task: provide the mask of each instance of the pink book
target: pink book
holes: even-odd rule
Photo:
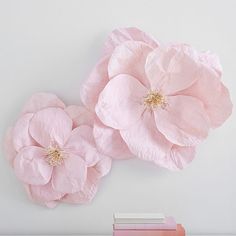
[[[151,230],[155,229],[162,230],[176,230],[177,225],[173,217],[166,217],[165,222],[166,223],[157,223],[153,224],[148,223],[144,224],[113,224],[113,229],[116,230],[134,230],[141,229],[146,230],[150,229]]]
[[[183,227],[179,224],[177,225],[177,230],[114,230],[113,232],[113,236],[185,236],[185,231]]]

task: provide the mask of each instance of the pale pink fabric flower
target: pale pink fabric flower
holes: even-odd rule
[[[7,155],[16,175],[24,184],[31,199],[39,203],[45,204],[49,207],[54,207],[60,201],[72,203],[86,203],[92,200],[95,196],[100,179],[110,171],[111,165],[111,159],[97,151],[92,132],[92,127],[93,119],[90,114],[85,108],[77,106],[71,106],[65,107],[64,103],[53,94],[43,93],[37,93],[27,102],[20,117],[17,121],[14,127],[9,129],[5,142],[5,148]]]
[[[95,109],[100,122],[100,134],[105,126],[113,133],[118,133],[120,143],[125,143],[131,152],[141,159],[155,162],[157,165],[172,169],[182,169],[193,159],[195,152],[195,146],[207,137],[210,128],[220,126],[232,112],[232,105],[228,91],[220,80],[221,74],[221,67],[218,59],[215,55],[208,53],[200,53],[189,46],[184,44],[177,44],[161,45],[141,31],[133,28],[128,28],[113,31],[105,45],[104,55],[89,78],[83,86],[81,96],[83,102],[90,110]],[[102,146],[106,147],[106,135],[100,135],[99,141],[95,136],[95,140]],[[96,134],[96,123],[94,129]]]

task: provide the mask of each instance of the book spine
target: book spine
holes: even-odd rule
[[[180,225],[178,225],[177,228],[177,230],[114,230],[113,232],[113,236],[185,236],[185,232],[184,228]]]
[[[178,235],[176,231],[170,231],[172,232],[164,231],[158,231],[152,230],[154,231],[146,230],[141,230],[143,231],[138,230],[134,231],[136,230],[118,230],[120,231],[115,231],[113,232],[113,236],[176,236]]]
[[[149,223],[152,224],[164,224],[167,223],[163,220],[162,222],[162,220],[146,219],[114,219],[114,223],[117,224],[145,224]]]
[[[142,230],[142,229],[146,230],[147,229],[151,229],[168,230],[176,230],[177,226],[177,225],[173,217],[167,217],[165,223],[160,223],[162,224],[156,223],[155,224],[148,222],[150,223],[141,223],[137,224],[131,223],[122,224],[118,223],[113,224],[113,229],[130,229],[130,230],[134,229],[134,230],[138,229]]]
[[[168,224],[170,225],[164,224],[114,224],[113,227],[113,229],[120,230],[149,230],[147,229],[154,230],[176,230],[177,226],[176,224]]]

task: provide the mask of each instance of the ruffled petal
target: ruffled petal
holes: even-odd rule
[[[14,147],[17,152],[21,150],[24,147],[28,146],[32,146],[36,144],[36,143],[30,135],[29,132],[29,127],[33,114],[31,113],[27,113],[29,114],[25,114],[18,119],[13,129],[12,134],[13,141]]]
[[[222,74],[222,68],[218,55],[209,51],[201,52],[199,52],[189,45],[187,44],[173,44],[170,46],[176,47],[177,51],[178,50],[181,48],[184,52],[194,59],[195,61],[199,63],[207,69],[214,73],[218,78],[220,78]]]
[[[93,133],[94,137],[98,150],[102,153],[111,157],[111,158],[118,159],[127,159],[131,157],[131,154],[126,144],[122,138],[121,137],[119,131],[104,125],[97,119],[96,120],[94,124]]]
[[[83,104],[88,108],[92,110],[93,110],[97,102],[100,93],[109,81],[108,74],[107,70],[108,66],[109,57],[105,56],[107,57],[104,57],[97,63],[86,81],[84,82],[80,91],[80,97]]]
[[[169,151],[172,145],[171,143],[167,141],[165,137],[157,130],[154,120],[153,113],[146,111],[138,122],[125,130],[121,130],[120,133],[122,137],[128,146],[131,152],[141,159],[149,161],[157,161],[164,158]]]
[[[38,186],[34,185],[30,185],[29,188],[29,192],[32,199],[37,202],[42,203],[47,203],[47,204],[53,201],[59,200],[65,195],[62,193],[58,192],[53,189],[51,182],[47,183],[49,184]]]
[[[219,58],[216,54],[212,53],[209,51],[205,52],[199,53],[199,58],[201,62],[202,63],[209,68],[210,68],[215,72],[218,77],[221,77],[223,69],[222,68]]]
[[[47,205],[47,207],[52,209],[53,208],[54,208],[58,205],[59,201],[57,200],[55,201],[46,202],[44,203],[46,207]]]
[[[145,67],[147,56],[152,50],[153,49],[146,44],[141,42],[136,42],[128,41],[117,47],[116,48],[112,54],[108,65],[108,69],[109,79],[113,78],[118,75],[123,74],[127,74],[132,76],[139,80],[144,86],[149,87],[150,85],[145,72]]]
[[[219,79],[217,75],[208,69],[204,69],[202,74],[200,78],[189,88],[180,92],[181,94],[195,97],[203,102],[206,112],[209,116],[211,127],[215,128],[223,124],[227,118],[231,115],[233,106],[230,97],[229,91],[222,83]]]
[[[36,185],[44,185],[48,183],[51,177],[53,168],[45,161],[46,154],[45,150],[39,147],[34,146],[30,146],[24,148],[19,152],[14,160],[14,170],[17,177],[22,181],[27,184]]]
[[[75,128],[81,125],[88,125],[92,127],[93,125],[94,118],[94,114],[90,111],[84,107],[75,105],[69,105],[65,110],[66,112],[72,120],[73,122],[73,128]]]
[[[156,90],[161,91],[166,95],[171,95],[192,85],[196,81],[197,77],[200,72],[200,67],[195,58],[195,56],[191,56],[190,52],[186,53],[182,47],[177,47],[171,46],[173,47],[160,47],[149,54],[147,60],[145,70],[151,84],[152,90]]]
[[[87,171],[87,167],[85,163],[82,158],[73,154],[67,154],[66,159],[64,159],[64,163],[55,167],[54,168],[52,176],[52,185],[55,191],[57,191],[63,193],[74,193],[80,191],[83,187],[86,180]]]
[[[82,204],[89,203],[95,196],[98,188],[99,178],[99,177],[96,171],[92,168],[88,168],[87,178],[82,190],[78,192],[72,194],[68,194],[61,200],[68,203],[78,204]]]
[[[197,99],[189,96],[184,96],[178,95],[168,97],[168,106],[164,109],[159,109],[154,112],[157,127],[162,134],[171,142],[178,145],[183,146],[194,146],[207,137],[209,129],[209,120],[204,108],[203,104]]]
[[[184,169],[194,158],[195,156],[195,147],[182,147],[177,145],[173,145],[169,153],[167,153],[166,157],[160,160],[153,162],[159,166],[166,168],[173,171]]]
[[[13,166],[13,162],[17,154],[17,153],[14,147],[13,140],[13,128],[11,127],[7,130],[4,140],[4,151],[6,155],[6,157],[11,166]]]
[[[144,97],[147,93],[147,89],[137,80],[131,76],[127,75],[119,75],[113,79],[109,82],[101,93],[98,102],[96,106],[96,113],[100,120],[106,125],[116,129],[124,129],[135,123],[139,120],[142,113],[143,113],[144,107],[142,103]]]
[[[50,146],[52,143],[56,142],[59,146],[63,146],[66,141],[71,133],[72,129],[72,121],[65,111],[60,108],[47,108],[42,110],[41,110],[34,115],[30,123],[29,130],[31,135],[41,146],[46,147]]]
[[[110,157],[103,155],[94,167],[98,173],[100,177],[102,177],[106,175],[110,172],[112,163],[112,161]]]
[[[71,135],[64,147],[64,151],[65,150],[70,153],[74,153],[76,155],[80,156],[85,161],[87,166],[92,166],[96,164],[99,161],[100,157],[100,153],[97,151],[95,142],[94,141],[93,132],[92,128],[88,126],[83,125],[73,130]]]
[[[211,123],[212,128],[216,128],[222,125],[229,117],[232,113],[233,106],[232,102],[230,98],[229,90],[222,84],[221,83],[219,95],[215,97],[215,99],[214,103],[208,104],[206,107],[207,113],[209,116]]]
[[[28,101],[25,105],[22,111],[22,113],[34,113],[42,109],[49,107],[56,107],[64,109],[65,108],[65,104],[54,94],[48,93],[35,93]]]
[[[123,43],[127,41],[140,41],[145,43],[151,47],[154,48],[158,47],[159,43],[151,36],[147,35],[146,33],[142,31],[137,28],[133,27],[128,27],[130,28],[124,28],[116,29],[113,31],[111,33],[105,43],[104,52],[104,54],[111,54],[116,47]]]

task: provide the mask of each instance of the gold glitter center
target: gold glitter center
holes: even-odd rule
[[[46,159],[49,164],[49,165],[53,166],[57,166],[62,164],[64,160],[64,158],[63,151],[61,150],[57,147],[49,147],[47,150],[47,154]]]
[[[164,96],[158,92],[154,91],[150,91],[147,95],[147,96],[144,97],[144,105],[148,107],[149,108],[155,109],[156,108],[160,107],[164,109],[166,107],[167,103],[165,97],[166,96]]]

